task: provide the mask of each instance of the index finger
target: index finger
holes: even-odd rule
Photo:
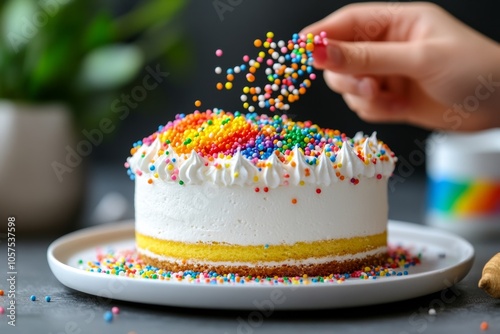
[[[379,40],[386,35],[387,31],[391,24],[397,19],[397,15],[402,12],[407,4],[396,2],[388,2],[386,3],[364,3],[352,4],[345,6],[329,15],[323,19],[302,29],[301,33],[306,33],[318,34],[323,31],[327,33],[328,38],[337,40],[348,41],[356,41]]]

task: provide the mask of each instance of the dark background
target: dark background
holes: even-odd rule
[[[132,143],[155,131],[157,127],[172,119],[176,113],[189,113],[195,110],[194,101],[198,99],[203,102],[202,109],[217,107],[230,111],[243,110],[239,98],[241,91],[235,88],[231,91],[216,91],[215,86],[220,77],[214,73],[214,68],[219,65],[224,69],[241,63],[241,56],[254,50],[253,43],[254,38],[264,38],[267,31],[274,31],[276,40],[287,39],[307,25],[325,16],[352,1],[324,0],[222,0],[218,2],[226,4],[233,9],[225,11],[221,19],[214,6],[214,0],[191,0],[177,20],[184,33],[184,41],[191,52],[185,55],[188,67],[178,68],[161,65],[162,70],[171,73],[167,81],[151,92],[125,120],[119,122],[115,131],[107,136],[105,143],[97,147],[91,156],[91,160],[106,163],[120,163],[125,161]],[[320,72],[318,78],[299,102],[293,104],[289,112],[297,120],[309,119],[323,127],[338,129],[350,136],[361,130],[367,133],[377,130],[379,138],[388,143],[400,158],[409,159],[412,152],[423,150],[416,142],[424,142],[429,132],[412,126],[397,124],[370,124],[359,119],[356,114],[350,111],[339,95],[328,90]],[[500,41],[499,1],[446,0],[436,2],[462,21],[495,40]],[[224,57],[217,58],[214,53],[217,48],[224,50]],[[424,171],[424,161],[412,164],[420,171]],[[135,84],[141,84],[145,71],[139,77]],[[125,1],[122,6],[134,5],[134,1]],[[129,93],[132,86],[123,89],[123,93]],[[270,112],[258,108],[257,112]]]

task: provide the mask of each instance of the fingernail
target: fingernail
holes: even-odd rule
[[[327,49],[327,54],[330,61],[334,66],[342,66],[344,63],[344,56],[343,56],[341,48],[337,45],[333,44],[328,44]]]
[[[321,45],[316,45],[316,46],[313,53],[313,57],[316,64],[324,64],[327,58],[327,51],[325,46]]]
[[[370,83],[369,79],[367,79],[365,78],[360,81],[358,85],[358,88],[360,95],[367,97],[369,97],[373,96],[373,89],[371,84]]]

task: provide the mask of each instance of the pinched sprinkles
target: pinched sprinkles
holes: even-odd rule
[[[325,44],[326,33],[322,32],[318,35],[309,34],[305,35],[294,33],[289,41],[281,40],[274,42],[274,32],[268,32],[264,40],[256,39],[253,44],[259,50],[254,58],[244,54],[242,64],[228,68],[224,72],[219,66],[215,70],[216,74],[225,76],[225,82],[218,82],[215,87],[219,90],[231,90],[236,76],[243,73],[249,85],[242,88],[241,100],[244,108],[251,112],[255,111],[255,106],[272,111],[280,110],[285,111],[289,110],[291,103],[298,101],[311,85],[316,76],[313,70],[313,52],[316,46]],[[254,84],[259,71],[264,72],[267,83],[263,87]],[[223,54],[220,49],[215,52],[219,57]]]
[[[124,277],[135,279],[150,279],[154,280],[206,284],[257,284],[284,285],[305,285],[321,283],[333,283],[340,284],[347,280],[359,279],[364,280],[374,280],[383,277],[397,277],[409,275],[408,269],[421,263],[421,254],[413,255],[405,248],[401,246],[391,246],[388,250],[388,256],[384,265],[378,266],[368,266],[350,273],[333,273],[327,276],[308,277],[307,275],[291,277],[281,277],[241,276],[236,273],[221,274],[214,272],[199,272],[190,270],[177,272],[163,270],[145,263],[135,250],[127,249],[117,251],[109,250],[105,253],[98,252],[95,260],[86,262],[82,260],[78,261],[79,268],[88,272],[100,274]]]

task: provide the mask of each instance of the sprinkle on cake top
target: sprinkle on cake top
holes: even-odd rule
[[[182,168],[183,164],[203,164],[207,168],[228,168],[237,163],[234,159],[243,159],[260,171],[266,168],[279,168],[276,163],[287,167],[301,169],[300,173],[306,175],[327,166],[327,171],[323,172],[331,174],[330,169],[340,172],[338,176],[341,180],[345,174],[349,178],[363,175],[371,177],[380,174],[388,177],[393,170],[395,158],[393,152],[382,142],[377,139],[375,133],[368,137],[359,132],[352,139],[337,130],[322,128],[310,121],[295,122],[286,115],[269,116],[252,113],[247,114],[226,112],[220,109],[202,111],[198,110],[191,114],[180,114],[164,126],[160,126],[156,132],[134,144],[131,150],[132,157],[128,159],[129,175],[134,179],[136,174],[156,172],[161,168],[166,169],[175,176],[175,171]],[[189,159],[191,155],[196,155],[195,160]],[[319,162],[328,159],[328,164]]]
[[[170,147],[178,154],[187,154],[193,151],[210,160],[214,158],[231,158],[238,150],[245,157],[255,164],[260,160],[266,160],[273,154],[277,154],[283,162],[290,154],[292,149],[297,146],[304,155],[312,161],[320,155],[325,147],[327,152],[334,153],[341,149],[344,142],[356,148],[357,154],[361,160],[373,158],[384,160],[394,155],[383,142],[377,142],[384,148],[375,156],[365,157],[362,148],[363,140],[356,142],[338,130],[322,128],[310,121],[300,122],[295,122],[285,115],[275,115],[271,117],[266,115],[232,113],[217,109],[202,112],[198,111],[188,115],[180,114],[176,116],[174,121],[170,121],[164,126],[160,126],[156,132],[140,141],[136,142],[131,150],[132,155],[144,145],[150,146],[157,137],[165,150]],[[335,155],[330,154],[331,162],[335,161]]]

